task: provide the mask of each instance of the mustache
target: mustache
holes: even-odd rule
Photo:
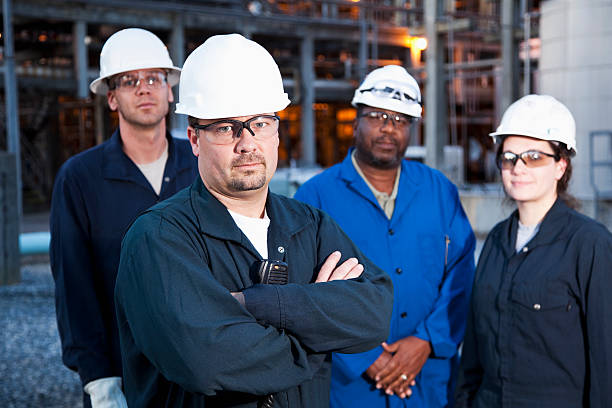
[[[391,143],[397,146],[399,145],[398,141],[394,138],[390,136],[384,134],[379,136],[374,139],[374,143],[384,142],[387,143]]]
[[[238,157],[232,160],[232,167],[239,166],[247,164],[261,164],[266,165],[264,156],[260,154],[256,153],[248,153],[250,154],[245,154]]]

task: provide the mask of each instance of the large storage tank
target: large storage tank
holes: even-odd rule
[[[593,206],[588,205],[593,198],[590,176],[590,156],[589,135],[592,131],[603,130],[612,131],[612,25],[612,0],[591,0],[587,1],[565,0],[549,0],[542,3],[540,24],[541,56],[539,67],[539,92],[552,95],[565,103],[574,115],[577,123],[577,157],[573,160],[574,172],[570,191],[580,199],[585,200],[584,212],[591,214]],[[612,142],[611,138],[600,137],[597,141],[593,150],[596,161],[612,160]],[[608,167],[600,167],[595,175],[595,180],[598,186],[612,194],[612,169]]]

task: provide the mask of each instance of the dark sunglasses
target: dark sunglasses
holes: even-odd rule
[[[518,154],[507,151],[500,154],[497,159],[497,165],[499,169],[506,170],[512,169],[516,164],[519,159],[524,163],[526,167],[531,168],[543,166],[548,164],[547,158],[553,158],[557,162],[561,157],[557,154],[551,154],[536,150],[530,150]]]

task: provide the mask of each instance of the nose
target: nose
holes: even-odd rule
[[[251,152],[257,150],[257,145],[255,142],[254,133],[248,128],[243,128],[238,135],[237,140],[238,140],[236,144],[235,149],[237,153],[246,153]]]
[[[384,121],[381,127],[381,130],[387,132],[391,132],[395,130],[395,124],[393,120],[389,115]]]
[[[512,172],[515,173],[519,173],[524,172],[527,168],[527,167],[524,161],[519,157],[512,168]]]
[[[136,84],[135,90],[136,94],[140,95],[143,94],[150,93],[150,89],[149,85],[146,84],[146,80],[143,78],[139,78]]]

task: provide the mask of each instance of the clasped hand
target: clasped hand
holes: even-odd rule
[[[377,359],[366,371],[366,375],[372,379],[376,384],[376,388],[383,390],[389,395],[395,395],[401,398],[409,397],[412,393],[411,387],[416,385],[415,379],[425,363],[431,352],[431,347],[429,342],[413,336],[409,336],[390,344],[382,343],[383,351]]]

